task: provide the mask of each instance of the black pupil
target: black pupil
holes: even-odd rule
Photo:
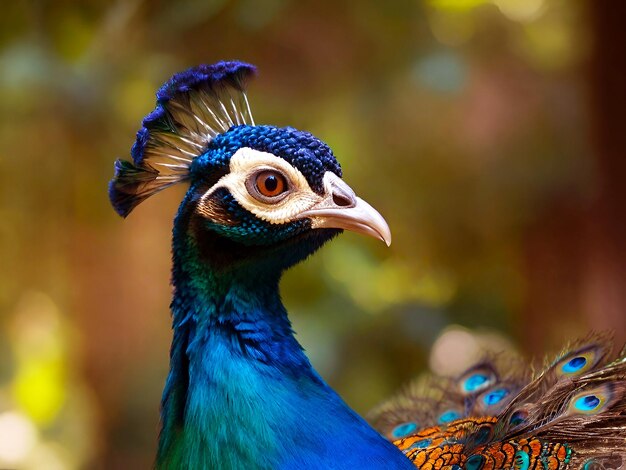
[[[265,187],[269,192],[273,192],[277,189],[278,185],[278,178],[274,175],[268,175],[265,179],[264,183]]]

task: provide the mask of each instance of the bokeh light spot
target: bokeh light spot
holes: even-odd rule
[[[446,329],[437,339],[432,347],[429,361],[431,369],[442,375],[456,375],[466,367],[465,362],[471,363],[481,353],[481,348],[476,338],[468,331],[457,326]],[[464,358],[463,364],[459,363],[459,358]]]
[[[502,14],[511,20],[523,22],[527,21],[531,21],[537,18],[544,10],[544,0],[493,0],[494,4],[498,7]]]
[[[35,427],[31,421],[25,416],[19,413],[10,411],[0,414],[0,463],[11,465],[17,464],[24,460],[35,445],[37,440],[37,432]]]
[[[463,11],[470,10],[480,5],[488,2],[488,0],[430,0],[430,4],[434,7],[442,10],[455,11]]]
[[[456,93],[462,90],[467,80],[467,72],[465,64],[458,55],[447,52],[436,52],[418,61],[414,69],[414,75],[420,85],[444,93]]]

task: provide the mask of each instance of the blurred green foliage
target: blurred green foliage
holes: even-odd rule
[[[528,342],[527,308],[542,299],[532,288],[532,240],[541,239],[546,209],[562,198],[584,201],[591,183],[589,117],[581,71],[589,55],[589,32],[582,3],[563,0],[352,0],[344,2],[279,0],[210,0],[26,1],[7,2],[0,17],[0,240],[0,441],[13,435],[13,447],[0,444],[0,462],[24,468],[147,468],[151,464],[158,425],[158,404],[169,360],[169,240],[172,218],[185,188],[171,189],[149,200],[123,222],[110,209],[106,189],[115,157],[127,156],[142,117],[153,109],[155,89],[174,72],[199,63],[235,58],[255,63],[261,73],[248,92],[257,122],[305,128],[329,143],[344,166],[346,181],[387,217],[395,238],[391,249],[348,233],[287,275],[282,290],[299,337],[317,368],[359,412],[364,412],[410,377],[428,369],[430,347],[451,323],[472,329],[476,344],[496,348],[510,347],[504,336],[535,353],[587,328],[580,311],[570,311],[572,322],[560,329],[563,312],[557,312],[538,342]],[[460,348],[443,359],[458,363],[467,350]]]

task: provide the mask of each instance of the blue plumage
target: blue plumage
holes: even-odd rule
[[[208,151],[194,160],[191,169],[192,177],[195,173],[201,176],[219,167],[225,167],[234,153],[243,147],[247,147],[277,155],[301,171],[309,183],[312,189],[318,192],[323,192],[323,176],[328,171],[332,172],[341,178],[342,174],[340,165],[334,156],[329,146],[309,133],[289,127],[282,128],[264,125],[253,126],[247,125],[240,125],[232,128],[226,132],[215,137],[208,146]]]
[[[164,104],[179,94],[188,92],[196,88],[207,87],[231,87],[241,91],[244,87],[244,84],[256,73],[256,69],[253,65],[237,61],[222,61],[215,64],[202,64],[198,66],[190,68],[182,72],[176,74],[159,89],[156,94],[159,104]]]
[[[157,462],[159,468],[203,469],[208,468],[413,468],[408,459],[347,406],[313,369],[294,335],[277,287],[283,271],[308,256],[345,228],[371,234],[388,241],[388,229],[378,214],[341,181],[341,169],[329,147],[311,134],[290,128],[254,125],[244,93],[245,80],[255,72],[253,66],[232,62],[194,68],[175,76],[157,92],[157,109],[145,119],[131,152],[133,162],[118,161],[109,194],[116,210],[125,217],[143,199],[170,185],[186,180],[191,184],[175,219],[173,235],[173,338],[170,370],[162,400],[162,423]]]

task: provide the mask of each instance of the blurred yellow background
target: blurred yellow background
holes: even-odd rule
[[[185,188],[174,188],[149,199],[124,222],[110,208],[106,191],[116,157],[127,157],[142,117],[153,109],[155,90],[173,73],[199,63],[238,58],[258,65],[259,73],[248,92],[256,122],[307,129],[330,144],[342,164],[346,181],[387,218],[395,238],[391,247],[347,233],[286,276],[282,291],[298,335],[319,372],[362,414],[408,379],[430,368],[449,373],[484,347],[494,350],[513,348],[536,357],[591,329],[615,329],[618,341],[626,340],[626,90],[626,29],[620,23],[626,4],[617,0],[598,1],[552,0],[331,0],[21,1],[3,3],[0,33],[0,468],[49,469],[105,469],[150,468],[158,430],[158,405],[167,369],[170,334],[170,225]]]

